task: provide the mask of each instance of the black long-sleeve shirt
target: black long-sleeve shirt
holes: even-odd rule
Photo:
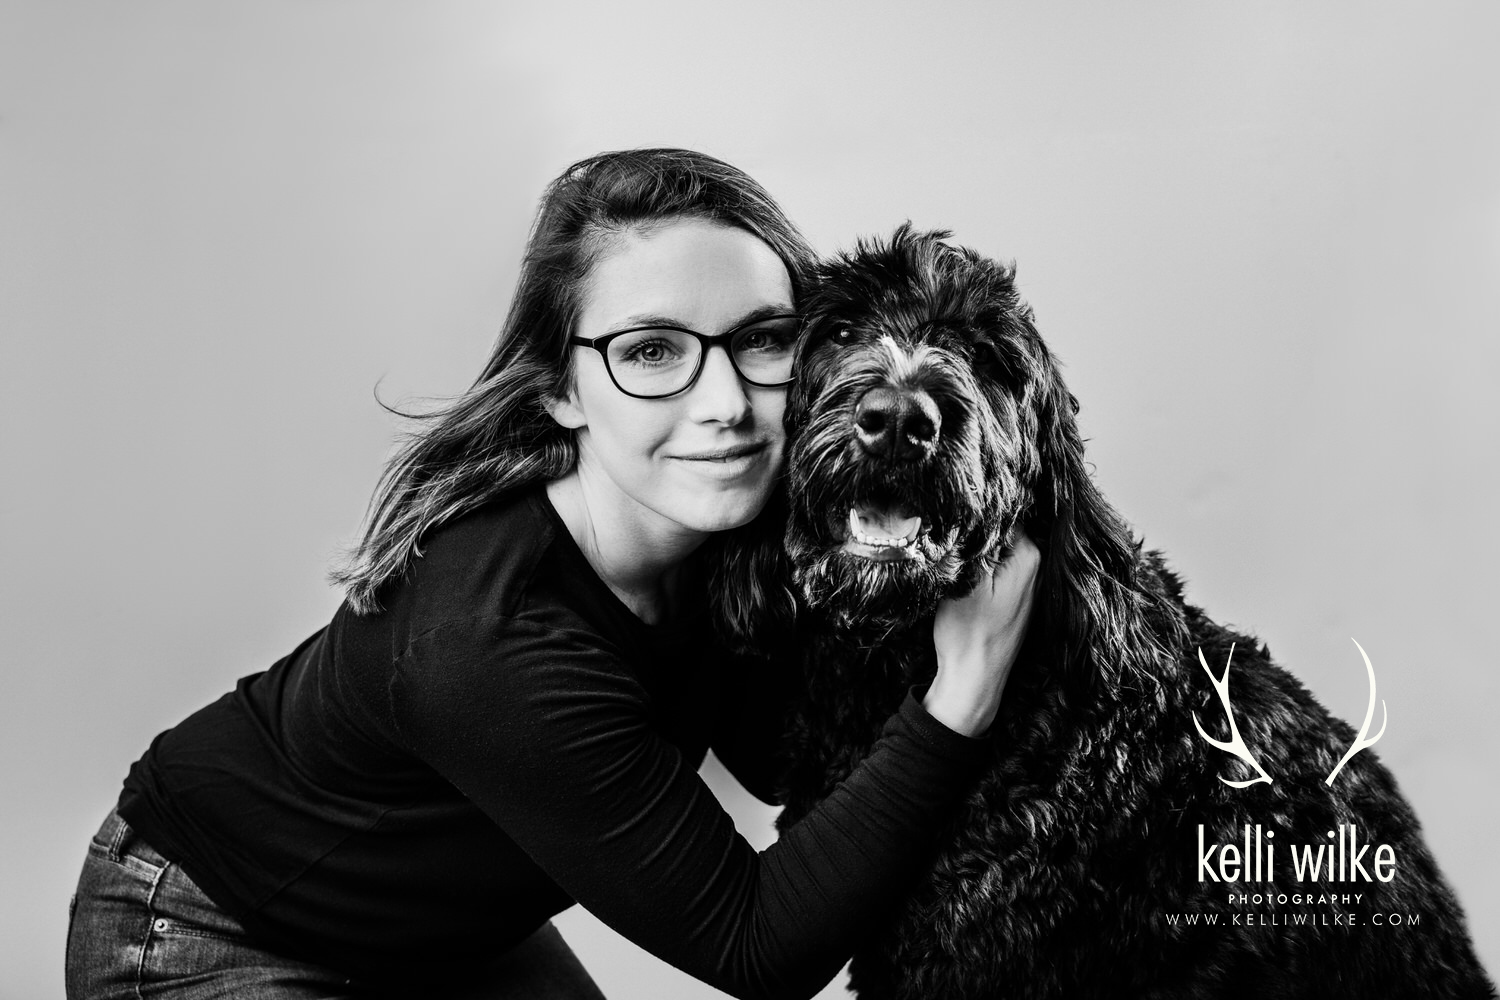
[[[748,789],[765,799],[784,683],[773,667],[737,661],[713,645],[701,596],[670,624],[650,627],[630,612],[596,575],[540,489],[461,517],[435,532],[407,579],[388,594],[386,611],[363,617],[341,608],[330,624],[286,658],[157,738],[126,779],[118,810],[147,841],[182,867],[213,899],[271,944],[373,982],[396,983],[459,976],[525,937],[575,900],[630,940],[733,996],[810,996],[838,970],[869,920],[895,899],[921,864],[932,835],[983,756],[983,743],[950,732],[909,697],[868,759],[832,797],[762,854],[747,845],[695,772],[710,745]]]

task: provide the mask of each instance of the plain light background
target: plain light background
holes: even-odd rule
[[[1415,805],[1492,974],[1500,967],[1495,610],[1500,262],[1500,35],[1490,4],[561,3],[7,0],[0,7],[0,287],[3,550],[0,554],[0,997],[59,997],[66,906],[88,838],[151,737],[283,654],[327,620],[338,600],[323,574],[356,527],[396,428],[371,395],[405,402],[459,391],[479,369],[507,303],[528,222],[543,184],[570,161],[604,148],[687,145],[727,158],[763,181],[823,251],[908,219],[1015,260],[1043,331],[1065,362],[1102,487],[1153,547],[1163,547],[1214,616],[1256,631],[1336,714],[1359,724],[1368,692],[1353,636],[1369,651],[1391,722],[1377,749]],[[641,953],[575,910],[561,924],[611,997],[706,997],[713,992]],[[736,807],[762,843],[768,811]]]

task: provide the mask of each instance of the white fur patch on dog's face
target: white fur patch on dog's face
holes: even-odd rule
[[[887,377],[894,383],[918,380],[923,372],[923,367],[934,350],[933,346],[917,341],[899,341],[893,335],[885,334],[878,337],[877,345],[886,352],[888,359]]]

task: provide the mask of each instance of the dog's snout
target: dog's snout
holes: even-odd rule
[[[921,460],[931,454],[935,447],[941,426],[941,415],[933,399],[924,391],[883,386],[868,391],[859,401],[854,412],[854,434],[861,448],[870,456],[898,462],[912,462]]]

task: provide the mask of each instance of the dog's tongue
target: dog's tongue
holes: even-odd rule
[[[850,513],[850,528],[853,535],[895,542],[907,542],[914,539],[921,526],[921,518],[917,516],[902,516],[891,510],[882,510],[853,506]]]

